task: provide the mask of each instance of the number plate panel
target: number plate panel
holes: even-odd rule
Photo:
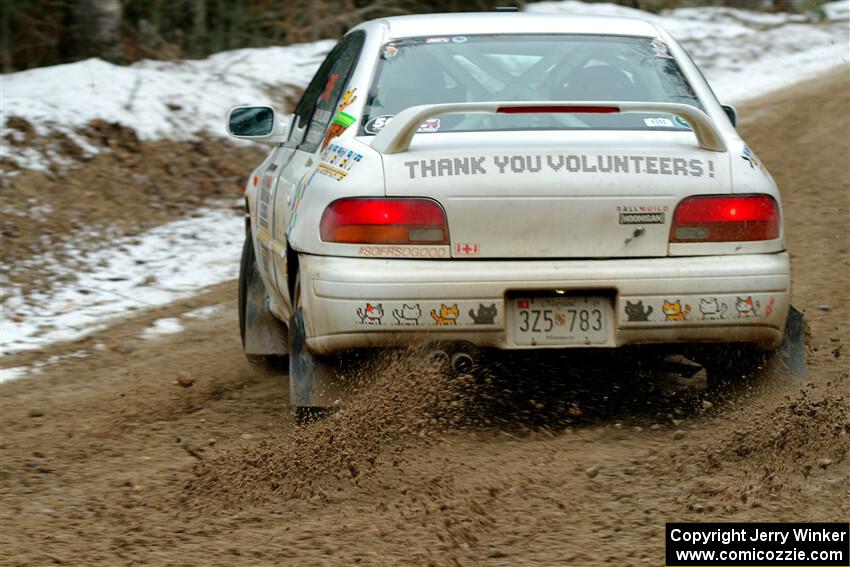
[[[596,345],[609,343],[613,317],[613,310],[611,298],[603,296],[530,296],[513,298],[509,302],[510,306],[512,338],[515,344],[531,346],[542,345]]]

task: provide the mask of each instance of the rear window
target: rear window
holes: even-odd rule
[[[365,108],[360,134],[375,135],[399,112],[414,105],[459,102],[550,101],[554,102],[607,101],[676,102],[703,108],[665,43],[653,38],[591,35],[537,35],[484,35],[427,37],[396,40],[383,46],[376,76]],[[522,114],[506,115],[468,113],[435,117],[422,125],[418,132],[445,132],[553,129],[688,129],[688,124],[680,118],[664,113],[640,114]]]

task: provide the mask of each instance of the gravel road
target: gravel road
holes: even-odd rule
[[[594,372],[566,362],[574,371],[549,379],[546,369],[518,370],[488,385],[442,380],[420,363],[400,356],[369,369],[373,381],[342,416],[305,427],[296,427],[286,412],[286,377],[252,370],[240,355],[234,282],[208,290],[189,300],[133,317],[83,340],[14,356],[14,366],[58,356],[37,378],[10,381],[0,389],[2,436],[0,443],[0,563],[7,565],[274,565],[531,565],[662,564],[665,521],[845,521],[849,517],[848,454],[850,447],[850,382],[847,345],[850,341],[850,172],[850,88],[847,68],[740,107],[742,132],[783,190],[788,245],[793,257],[794,303],[804,311],[811,330],[808,379],[803,383],[777,376],[722,398],[709,398],[698,384],[665,376],[646,378],[627,360]],[[155,319],[178,318],[185,330],[148,341],[138,337]],[[82,348],[94,353],[85,358],[66,357]]]

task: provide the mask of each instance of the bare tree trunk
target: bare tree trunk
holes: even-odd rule
[[[214,37],[214,42],[211,51],[216,52],[226,49],[227,43],[227,30],[230,17],[226,0],[216,0],[215,9],[217,16],[215,20],[216,22]]]
[[[73,58],[98,57],[114,62],[122,61],[121,34],[122,11],[121,0],[75,0],[72,6],[72,19],[73,25],[71,31],[72,40],[69,44],[69,55]]]
[[[12,53],[10,47],[10,21],[9,13],[11,9],[10,5],[0,9],[0,57],[3,63],[2,68],[2,73],[11,73],[14,69],[12,58]]]
[[[308,8],[307,15],[308,13],[310,36],[308,40],[312,42],[317,41],[322,38],[321,29],[321,0],[307,0],[308,4]]]
[[[192,0],[192,42],[191,51],[198,55],[205,53],[208,30],[207,29],[207,19],[206,0]]]

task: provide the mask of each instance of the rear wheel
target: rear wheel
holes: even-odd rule
[[[309,421],[330,412],[340,401],[343,393],[342,382],[337,371],[335,358],[316,355],[307,348],[304,321],[303,304],[301,298],[300,274],[296,274],[292,303],[292,314],[289,327],[290,344],[289,349],[289,401],[299,422]]]
[[[764,351],[753,345],[746,344],[742,345],[735,344],[712,349],[709,353],[703,356],[700,361],[705,369],[707,387],[710,393],[720,395],[734,392],[746,387],[754,385],[762,370],[767,366],[769,361],[774,355],[774,351]]]
[[[783,338],[779,346],[772,350],[764,350],[753,344],[734,344],[711,348],[702,351],[698,359],[707,372],[707,385],[710,391],[716,394],[738,391],[745,387],[755,387],[767,380],[776,381],[783,381],[790,387],[797,385],[806,378],[806,347],[808,328],[801,312],[792,306],[787,317]]]
[[[238,291],[238,308],[240,336],[244,352],[245,348],[248,320],[248,302],[251,289],[263,285],[256,264],[256,259],[251,234],[247,233],[244,242],[240,264]],[[284,355],[259,355],[245,353],[246,359],[254,366],[275,370],[286,369],[288,357]]]

